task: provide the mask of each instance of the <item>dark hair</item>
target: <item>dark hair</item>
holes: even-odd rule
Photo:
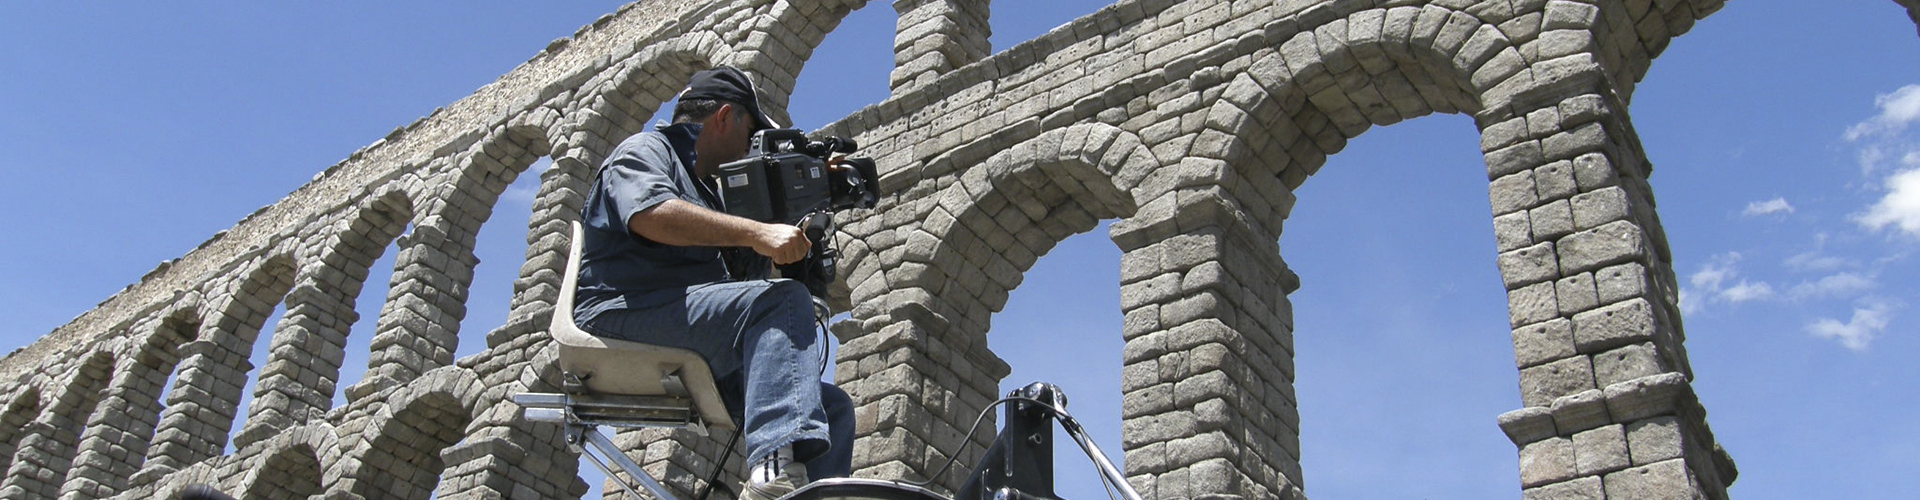
[[[672,122],[676,124],[702,121],[716,113],[727,102],[714,99],[680,99],[674,107]]]

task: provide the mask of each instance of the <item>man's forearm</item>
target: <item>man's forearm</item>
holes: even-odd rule
[[[650,240],[663,244],[675,246],[751,246],[755,232],[759,230],[759,224],[751,220],[711,210],[679,200],[670,200],[636,214],[627,223],[631,231]]]
[[[658,243],[679,246],[750,247],[757,253],[773,258],[778,264],[786,264],[804,257],[811,245],[799,229],[789,226],[764,224],[756,221],[715,211],[679,200],[669,200],[632,216],[628,221],[629,231]]]

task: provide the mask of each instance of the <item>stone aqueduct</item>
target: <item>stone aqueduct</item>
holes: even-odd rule
[[[1520,453],[1520,486],[1530,498],[1724,498],[1737,470],[1716,443],[1692,390],[1669,254],[1626,103],[1656,55],[1725,0],[1125,0],[996,55],[987,43],[988,0],[894,0],[900,18],[891,97],[827,126],[825,132],[856,137],[884,164],[884,210],[844,223],[845,277],[835,300],[852,318],[832,326],[841,344],[836,377],[859,402],[858,475],[891,478],[926,475],[952,450],[1009,369],[984,343],[990,320],[1031,265],[1058,241],[1113,218],[1112,239],[1123,251],[1125,470],[1147,497],[1302,498],[1289,293],[1298,287],[1277,246],[1296,189],[1350,139],[1375,127],[1435,113],[1471,114],[1481,130],[1524,408],[1497,417]],[[769,91],[776,118],[813,50],[852,8],[888,8],[861,0],[743,0],[692,3],[645,0],[597,20],[481,90],[383,138],[0,363],[0,498],[170,498],[187,484],[209,483],[243,498],[574,498],[587,490],[555,426],[523,423],[507,394],[555,388],[554,352],[545,333],[571,220],[600,157],[656,111],[695,70],[722,63],[749,69]],[[543,175],[508,324],[483,335],[457,332],[473,273],[475,235],[508,184],[542,156],[555,161]],[[398,254],[364,381],[336,388],[356,296],[373,263],[397,239]],[[721,451],[715,438],[648,430],[619,436],[677,488],[690,489]],[[458,341],[487,343],[481,355],[452,359]],[[257,342],[272,343],[265,366],[247,360]],[[251,406],[238,407],[247,377],[257,377]],[[962,452],[963,465],[981,453],[981,437]],[[1899,0],[1918,20],[1920,0]],[[262,323],[284,305],[278,325]]]

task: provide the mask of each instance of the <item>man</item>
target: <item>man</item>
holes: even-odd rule
[[[585,233],[575,315],[583,329],[596,335],[687,349],[699,353],[709,363],[731,412],[742,419],[749,469],[742,499],[774,499],[816,479],[847,476],[851,472],[852,402],[843,390],[818,380],[825,364],[825,347],[816,335],[812,300],[802,283],[784,279],[768,280],[769,263],[785,264],[804,259],[811,246],[803,231],[793,226],[763,223],[726,214],[714,188],[719,165],[744,157],[754,131],[777,127],[760,109],[756,90],[745,73],[728,66],[696,73],[676,105],[672,124],[627,138],[604,160],[582,212]]]

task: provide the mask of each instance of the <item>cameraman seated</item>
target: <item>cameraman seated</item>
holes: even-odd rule
[[[849,395],[821,379],[827,350],[816,333],[812,298],[801,282],[769,278],[770,263],[787,264],[806,258],[811,244],[799,227],[753,221],[725,213],[714,184],[719,165],[742,158],[754,131],[778,127],[760,111],[756,90],[743,72],[728,66],[696,73],[674,109],[672,124],[626,138],[603,162],[583,210],[584,241],[575,314],[583,330],[595,335],[696,351],[708,362],[731,413],[742,420],[749,467],[742,499],[774,499],[815,480],[850,475],[854,413]]]

